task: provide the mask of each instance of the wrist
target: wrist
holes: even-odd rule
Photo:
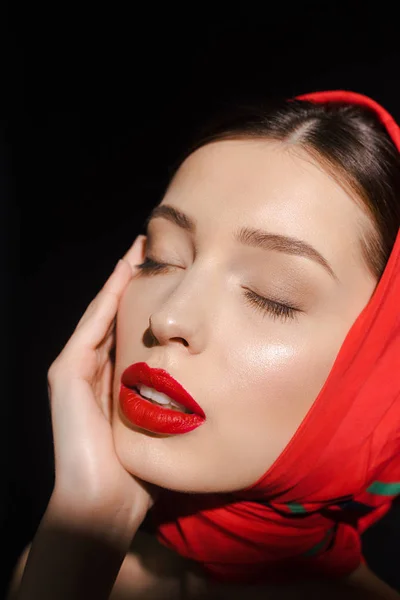
[[[82,497],[76,494],[72,496],[55,489],[52,494],[45,513],[46,522],[57,528],[64,529],[84,535],[85,533],[92,538],[98,538],[114,547],[127,550],[145,515],[139,514],[131,504],[118,502],[107,499],[95,497]]]

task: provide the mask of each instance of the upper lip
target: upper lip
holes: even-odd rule
[[[133,364],[126,368],[122,374],[121,379],[122,384],[131,388],[143,384],[169,396],[173,400],[180,404],[192,412],[205,419],[205,414],[203,410],[192,397],[168,372],[163,369],[150,367],[143,362]]]

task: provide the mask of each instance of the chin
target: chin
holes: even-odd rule
[[[207,445],[207,440],[210,432],[206,433],[202,426],[186,434],[180,435],[157,434],[137,427],[126,419],[116,402],[114,409],[114,416],[112,425],[115,451],[120,462],[127,472],[140,479],[157,486],[179,492],[196,494],[215,493],[231,493],[247,487],[253,483],[258,477],[258,472],[252,477],[246,460],[236,462],[237,468],[234,473],[226,467],[226,463],[231,464],[231,459],[211,453],[202,453],[200,449]]]
[[[113,428],[114,441],[116,453],[121,464],[128,472],[142,480],[160,487],[183,493],[197,493],[222,492],[220,478],[212,483],[206,480],[207,475],[203,473],[195,455],[188,453],[183,453],[174,446],[174,439],[169,436],[163,436],[125,425],[122,420],[116,419]],[[211,476],[208,467],[206,471]]]
[[[174,446],[174,439],[169,436],[163,436],[142,430],[136,429],[132,426],[127,427],[123,422],[113,424],[114,442],[117,456],[122,465],[128,472],[142,480],[162,488],[184,493],[201,494],[219,494],[230,493],[241,490],[249,486],[256,478],[251,481],[240,481],[240,473],[243,478],[244,472],[237,471],[233,482],[230,478],[224,481],[220,469],[210,470],[209,464],[199,462],[196,453],[184,452]],[[226,469],[222,470],[226,473]]]
[[[131,424],[127,425],[117,417],[113,425],[113,435],[116,454],[123,467],[131,474],[149,483],[165,488],[183,492],[198,491],[192,489],[189,483],[185,478],[181,465],[175,463],[172,450],[167,444],[169,436],[161,435],[140,429]],[[191,481],[192,485],[200,482]]]
[[[200,492],[205,491],[201,476],[198,472],[195,456],[190,460],[190,452],[182,452],[182,441],[171,435],[159,434],[139,428],[127,420],[120,409],[118,399],[114,404],[112,426],[115,450],[118,458],[123,467],[131,474],[147,482],[163,488],[184,492]],[[115,392],[114,398],[118,397]]]

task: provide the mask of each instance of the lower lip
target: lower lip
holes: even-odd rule
[[[154,433],[167,434],[181,434],[189,432],[201,425],[205,419],[198,415],[183,413],[170,409],[160,407],[142,398],[136,391],[121,384],[119,398],[122,411],[126,418],[132,423],[139,427],[150,431]]]

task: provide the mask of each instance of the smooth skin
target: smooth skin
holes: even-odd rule
[[[137,529],[154,501],[155,491],[125,470],[115,452],[110,417],[110,409],[113,367],[109,352],[115,342],[114,320],[122,293],[133,274],[131,264],[135,264],[138,246],[136,242],[118,265],[100,292],[88,307],[67,344],[48,371],[48,382],[54,440],[55,464],[56,473],[54,489],[47,509],[35,537],[23,575],[18,597],[22,600],[30,598],[51,599],[73,598],[77,600],[89,597],[108,598],[122,563]]]
[[[292,600],[304,598],[371,600],[376,599],[396,600],[399,596],[364,566],[342,582],[306,582],[298,586],[234,586],[209,583],[200,575],[195,566],[159,544],[154,537],[137,529],[157,497],[157,490],[134,477],[121,467],[113,448],[109,419],[110,395],[109,383],[112,372],[109,351],[113,345],[114,318],[124,289],[131,279],[143,239],[139,237],[97,297],[89,306],[68,343],[49,371],[49,393],[55,438],[56,484],[49,504],[32,544],[26,548],[16,566],[7,600],[56,600],[89,598],[119,600],[226,600],[242,599],[244,595],[251,600]]]
[[[20,587],[18,599],[73,599],[182,598],[288,598],[314,597],[335,598],[395,598],[400,597],[363,567],[333,587],[329,582],[310,582],[297,586],[216,586],[205,581],[190,564],[165,549],[137,529],[157,497],[157,486],[195,490],[231,490],[250,485],[273,463],[297,428],[327,376],[346,333],[369,298],[375,285],[357,251],[356,224],[365,223],[362,211],[343,189],[306,155],[283,151],[272,145],[241,141],[211,145],[194,153],[180,170],[163,201],[183,210],[200,223],[196,243],[173,224],[161,219],[153,225],[154,253],[173,252],[162,259],[180,260],[179,269],[156,277],[143,277],[135,265],[143,261],[148,239],[139,237],[86,311],[68,343],[51,366],[48,375],[55,450],[56,477],[54,491],[33,543],[19,587],[24,557],[18,567],[14,589]],[[123,368],[139,360],[168,369],[206,410],[208,422],[186,436],[156,437],[130,427],[118,413],[118,383]],[[244,250],[232,245],[231,232],[239,225],[260,226],[304,237],[327,255],[342,283],[337,289],[325,273],[305,259],[259,254],[259,249]],[[243,283],[250,287],[256,284],[260,293],[302,291],[305,315],[302,321],[284,323],[264,317],[243,302]],[[251,440],[241,439],[238,449],[232,442],[242,430],[246,422],[257,447],[249,450],[254,460],[243,454]],[[151,317],[156,344],[145,344],[143,336]],[[304,278],[291,288],[283,284],[297,274]],[[115,371],[109,353],[115,342],[117,351]],[[260,420],[271,425],[270,435],[265,437]],[[245,380],[241,387],[232,378],[236,371]],[[224,365],[228,376],[222,382],[220,374]],[[146,549],[154,564],[143,559]],[[209,469],[210,452],[216,472]],[[170,570],[159,571],[170,559]],[[323,196],[327,212],[320,211]],[[264,434],[264,447],[258,443]],[[247,410],[250,399],[254,410]]]
[[[346,335],[375,290],[376,282],[364,262],[359,241],[361,233],[369,230],[371,223],[354,197],[304,151],[293,145],[263,140],[230,140],[209,144],[194,152],[182,165],[159,206],[169,206],[190,218],[196,224],[193,233],[161,215],[150,221],[140,261],[149,257],[168,265],[164,271],[134,276],[122,297],[116,323],[117,331],[113,430],[117,453],[126,470],[155,485],[185,492],[231,492],[251,486],[271,467],[297,430],[324,385]],[[187,435],[152,436],[121,418],[118,401],[121,374],[131,363],[145,361],[149,366],[166,369],[192,396],[205,412],[207,421]],[[309,242],[330,263],[336,278],[319,263],[305,257],[239,243],[233,235],[243,227],[260,229]],[[282,319],[258,305],[255,295],[298,308],[292,317]]]

